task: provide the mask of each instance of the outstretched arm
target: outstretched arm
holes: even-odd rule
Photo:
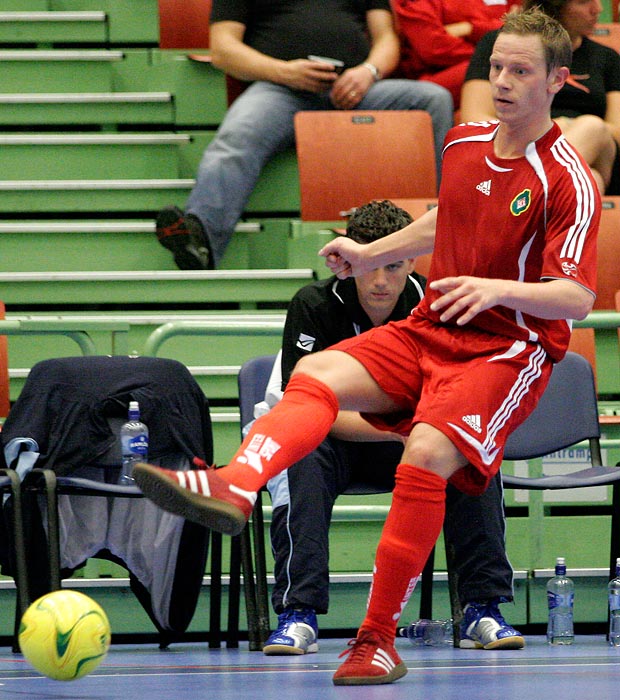
[[[357,276],[392,263],[432,252],[434,244],[437,215],[437,207],[434,207],[418,219],[399,231],[367,244],[361,245],[344,236],[334,239],[320,250],[319,255],[326,257],[326,264],[332,272],[342,279],[352,276]]]

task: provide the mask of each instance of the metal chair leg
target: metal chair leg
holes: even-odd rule
[[[241,549],[240,536],[231,537],[230,544],[230,577],[228,597],[228,610],[226,644],[227,648],[239,648],[239,620],[240,614],[241,578]]]
[[[222,535],[218,532],[211,531],[210,536],[211,544],[210,548],[211,552],[210,557],[210,609],[209,632],[209,648],[220,648],[221,644],[221,613],[222,591]]]
[[[422,572],[421,588],[420,611],[419,615],[421,619],[432,619],[433,616],[432,611],[433,576],[434,572],[435,548],[433,547]]]
[[[267,581],[264,523],[262,507],[262,500],[259,494],[259,498],[257,501],[258,507],[254,509],[252,520],[252,524],[256,579],[256,591],[258,630],[261,650],[270,633],[269,606],[269,595]]]
[[[243,530],[240,536],[241,560],[243,575],[244,598],[245,602],[248,629],[249,651],[258,651],[262,650],[262,646],[260,642],[260,637],[256,596],[256,588],[255,584],[250,527],[249,522]]]

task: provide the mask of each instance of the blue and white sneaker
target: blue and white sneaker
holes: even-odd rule
[[[460,649],[522,649],[525,645],[525,640],[519,632],[507,624],[500,612],[497,599],[483,603],[470,603],[465,606],[463,619],[460,626]]]
[[[308,653],[316,653],[318,649],[318,627],[316,615],[313,608],[305,607],[300,609],[288,608],[278,616],[278,627],[270,636],[263,647],[264,655],[302,655]]]

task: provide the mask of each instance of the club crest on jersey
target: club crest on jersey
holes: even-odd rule
[[[518,216],[529,209],[531,202],[531,189],[525,189],[515,197],[512,201],[510,206],[510,210],[513,216]]]

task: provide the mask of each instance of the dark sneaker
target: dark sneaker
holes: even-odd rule
[[[309,607],[299,609],[287,608],[278,617],[278,627],[270,636],[263,647],[264,655],[300,655],[308,653],[316,653],[318,649],[318,627],[316,615],[314,609]]]
[[[134,468],[133,475],[144,495],[164,510],[181,516],[188,520],[228,535],[236,535],[241,532],[251,514],[256,498],[256,493],[242,490],[228,483],[218,476],[214,468],[183,471],[175,471],[139,462]]]
[[[392,683],[407,674],[407,668],[398,655],[391,640],[386,640],[381,638],[373,632],[367,631],[361,631],[356,639],[351,640],[349,644],[350,648],[340,656],[349,655],[333,676],[333,684],[338,685],[371,685]]]
[[[186,216],[177,206],[166,206],[158,213],[156,221],[156,233],[159,243],[172,252],[177,267],[182,270],[204,270],[213,268],[213,263],[205,233],[200,220],[191,214]]]
[[[470,648],[490,650],[495,649],[522,649],[525,645],[525,641],[522,635],[512,627],[506,623],[499,610],[498,602],[496,600],[483,603],[470,603],[465,606],[463,619],[460,628],[461,639],[459,645],[463,649]]]

